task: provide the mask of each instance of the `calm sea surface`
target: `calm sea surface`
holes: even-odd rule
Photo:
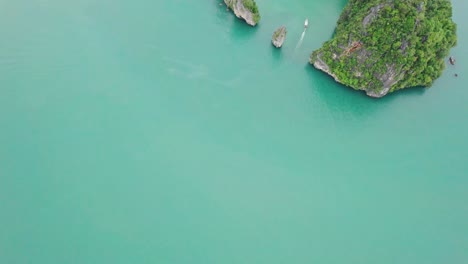
[[[253,29],[238,20],[217,0],[133,0],[0,0],[0,263],[7,264],[233,263],[404,264],[468,264],[468,52],[468,1],[453,0],[455,21],[458,25],[459,44],[451,53],[458,59],[430,89],[414,88],[376,100],[337,84],[330,78],[307,64],[309,54],[332,36],[335,23],[347,0],[257,0],[262,14],[261,24]],[[273,49],[270,42],[272,31],[285,24],[290,32],[282,50]],[[311,23],[302,45],[298,45],[306,16]]]

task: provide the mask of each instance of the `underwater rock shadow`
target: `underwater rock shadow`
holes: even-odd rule
[[[279,62],[281,61],[283,56],[281,48],[278,48],[274,47],[270,42],[270,46],[272,57],[273,62]]]
[[[370,118],[379,113],[380,111],[385,109],[393,103],[393,101],[402,97],[408,97],[422,96],[426,92],[427,88],[421,87],[414,87],[394,92],[381,98],[374,98],[367,96],[364,91],[359,91],[338,83],[330,76],[316,69],[308,63],[304,68],[311,81],[312,84],[310,89],[313,89],[313,93],[321,99],[320,101],[324,103],[335,118],[341,119],[345,117],[348,118]]]
[[[311,83],[310,88],[315,96],[319,97],[321,102],[325,104],[331,115],[336,119],[354,119],[371,118],[381,110],[387,107],[392,99],[386,98],[377,99],[369,97],[362,91],[358,91],[338,83],[330,76],[316,69],[312,65],[307,64],[304,69],[309,78]]]
[[[217,9],[217,18],[226,30],[226,32],[229,32],[231,36],[234,40],[244,40],[253,36],[257,31],[260,23],[253,27],[249,25],[241,18],[237,18],[233,11],[228,8],[224,2],[224,0],[214,0],[212,5],[215,5]],[[228,24],[231,23],[231,25]]]
[[[253,36],[257,31],[260,26],[260,24],[253,26],[248,25],[244,20],[235,16],[234,12],[227,7],[223,0],[215,0],[214,3],[218,8],[219,12],[218,13],[218,17],[224,21],[230,20],[231,24],[229,30],[231,37],[236,40],[244,40],[249,38]],[[225,26],[228,27],[228,25]]]
[[[249,25],[241,19],[238,18],[230,11],[233,21],[230,30],[230,34],[233,39],[237,41],[239,40],[243,41],[247,39],[249,39],[255,35],[258,30],[261,24],[257,24],[257,25],[253,27]]]
[[[337,89],[338,90],[342,90],[342,93],[352,97],[362,98],[359,100],[384,101],[389,101],[394,99],[399,96],[420,96],[424,94],[428,88],[420,86],[412,87],[407,88],[390,93],[385,96],[381,98],[374,98],[366,95],[365,91],[356,90],[336,82],[333,77],[321,71],[314,68],[313,65],[308,64],[304,67],[308,74],[310,76],[314,75],[315,79],[319,79],[333,82]],[[320,91],[321,88],[317,89]]]

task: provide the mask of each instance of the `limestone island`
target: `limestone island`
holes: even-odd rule
[[[246,23],[252,26],[255,26],[260,20],[260,14],[257,6],[255,1],[253,0],[224,0],[225,4],[233,11],[236,16],[237,17],[242,19],[246,21]]]
[[[314,66],[330,75],[338,82],[358,90],[364,90],[368,96],[379,98],[389,93],[405,88],[419,86],[429,87],[436,78],[440,77],[445,66],[445,60],[451,48],[456,45],[456,25],[452,20],[452,8],[450,0],[350,0],[338,20],[334,37],[320,48],[311,54],[310,61]]]
[[[273,33],[272,40],[272,44],[277,48],[281,48],[284,42],[286,37],[287,31],[285,26],[283,26],[279,28]]]

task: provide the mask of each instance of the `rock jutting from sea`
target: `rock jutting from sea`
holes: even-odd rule
[[[283,26],[279,28],[273,33],[272,40],[272,44],[277,48],[281,48],[284,42],[286,37],[287,31],[285,26]]]
[[[452,20],[452,8],[450,0],[409,0],[405,1],[389,0],[370,0],[366,1],[350,0],[338,20],[334,37],[320,48],[311,54],[310,61],[315,67],[327,73],[340,83],[358,90],[364,90],[369,97],[382,97],[391,92],[409,87],[422,86],[428,87],[441,75],[445,65],[445,60],[451,48],[456,45],[456,25]]]
[[[237,17],[243,19],[248,24],[252,26],[256,26],[256,25],[260,20],[260,16],[258,8],[255,1],[253,0],[224,0],[225,4],[233,11],[236,16]]]

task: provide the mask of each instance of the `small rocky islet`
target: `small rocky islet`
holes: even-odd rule
[[[283,26],[279,28],[273,33],[272,40],[272,44],[277,48],[281,48],[285,40],[287,34],[287,30],[285,26]]]
[[[365,91],[368,96],[378,98],[398,90],[417,86],[430,87],[435,80],[440,77],[445,67],[445,62],[450,50],[457,43],[456,26],[452,19],[452,6],[450,0],[370,0],[366,1],[356,0],[349,0],[338,21],[335,33],[332,39],[324,43],[322,47],[311,54],[309,61],[316,68],[323,71],[331,76],[338,82],[353,89]],[[254,0],[223,0],[238,18],[244,19],[249,25],[254,26],[261,20],[258,8]],[[286,33],[286,28],[282,27],[273,32],[272,42],[275,47],[282,47]],[[449,62],[454,65],[455,60],[450,57]]]

